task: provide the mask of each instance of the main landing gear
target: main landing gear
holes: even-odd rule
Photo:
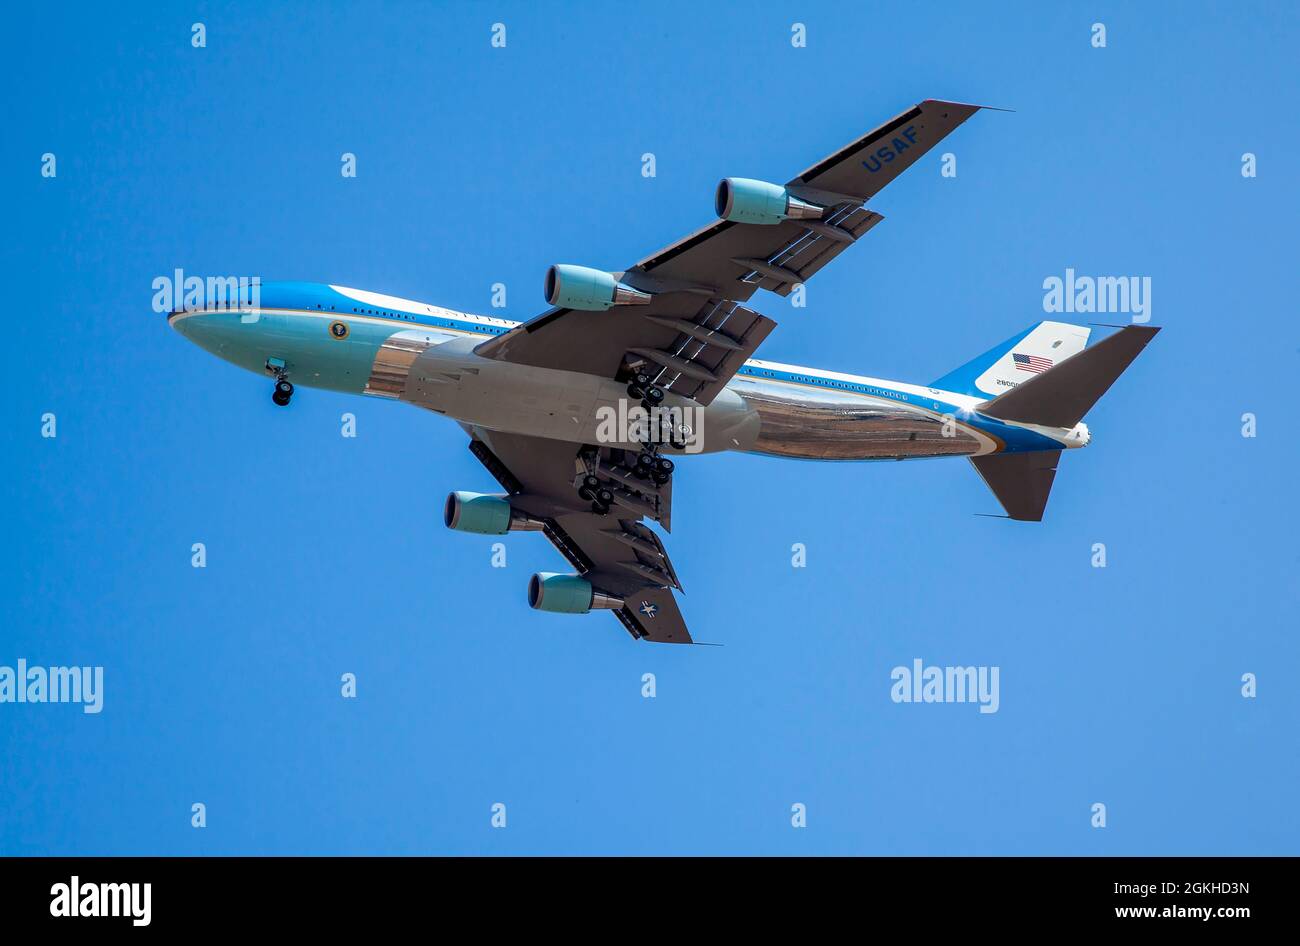
[[[663,408],[666,392],[645,369],[622,375],[627,381],[627,395],[639,402],[646,415],[626,437],[637,447],[609,450],[607,459],[602,460],[598,449],[593,446],[579,452],[579,458],[588,471],[577,479],[578,498],[590,504],[592,512],[600,516],[607,516],[615,502],[615,494],[610,487],[618,488],[620,497],[627,495],[656,509],[663,498],[659,488],[670,483],[675,467],[674,461],[658,453],[664,443],[683,450],[687,447],[686,434],[689,428],[676,426],[678,409],[670,411]],[[637,485],[636,480],[651,481],[656,489]]]
[[[629,397],[639,400],[642,408],[648,413],[650,426],[659,428],[650,438],[653,442],[651,446],[644,449],[643,456],[649,454],[651,463],[657,459],[655,444],[666,443],[679,450],[685,450],[687,443],[686,435],[677,428],[669,411],[667,418],[657,409],[661,409],[666,396],[665,390],[653,381],[652,375],[643,370],[637,370],[630,380],[626,389]],[[648,476],[652,471],[645,468],[645,461],[639,459],[634,471],[639,475],[644,471]],[[665,476],[671,476],[672,462],[665,460],[666,466],[657,471]],[[667,479],[654,481],[664,484]]]
[[[665,397],[665,393],[663,389],[653,383],[650,375],[642,371],[637,371],[626,389],[630,397],[640,400],[643,408],[648,411],[662,403]]]
[[[598,477],[588,474],[583,477],[582,483],[578,490],[579,497],[592,503],[592,511],[602,516],[607,514],[614,500],[612,491],[602,485]]]
[[[276,380],[272,399],[277,406],[288,406],[294,390],[294,386],[285,377],[281,377]]]
[[[578,497],[590,505],[591,511],[598,516],[607,516],[615,504],[615,489],[643,502],[657,504],[661,498],[660,488],[670,482],[675,466],[673,461],[658,454],[653,447],[645,447],[639,453],[628,450],[614,450],[609,461],[603,462],[594,447],[579,454],[579,458],[586,466],[587,471],[579,476],[576,482]],[[637,479],[653,481],[655,489],[636,484]]]
[[[649,479],[657,485],[663,485],[668,483],[675,468],[673,461],[669,458],[660,456],[648,450],[644,450],[637,455],[632,471],[638,478]]]

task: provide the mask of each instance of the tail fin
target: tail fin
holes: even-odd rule
[[[1076,425],[1159,331],[1157,327],[1130,325],[1093,346],[1039,374],[1033,375],[1014,388],[979,406],[979,413],[998,419],[1068,429]]]
[[[1060,450],[992,454],[970,458],[972,464],[995,495],[1011,519],[1022,521],[1041,521],[1055,475]]]
[[[976,409],[983,415],[1003,420],[1066,429],[1074,428],[1160,329],[1147,326],[1128,326],[1093,346],[1032,377]],[[1012,519],[1024,521],[1041,521],[1059,460],[1060,451],[1037,451],[991,454],[971,458],[971,462]]]
[[[1042,321],[932,383],[932,388],[980,397],[996,397],[1007,392],[1036,374],[1084,350],[1090,334],[1090,328],[1060,322]]]

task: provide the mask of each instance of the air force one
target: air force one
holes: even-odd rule
[[[573,614],[609,609],[634,638],[658,642],[693,643],[673,593],[682,586],[662,541],[647,519],[670,531],[675,461],[687,454],[730,450],[813,460],[889,460],[946,456],[967,456],[1012,520],[1041,521],[1061,452],[1089,444],[1084,416],[1159,330],[1131,324],[1088,348],[1089,327],[1042,321],[929,384],[905,384],[752,358],[776,323],[746,305],[759,288],[786,297],[883,219],[865,203],[981,107],[928,99],[780,185],[737,177],[721,180],[715,195],[718,220],[619,273],[565,264],[550,267],[544,284],[550,311],[521,324],[340,286],[291,282],[262,284],[255,304],[212,303],[170,312],[167,320],[184,338],[239,366],[274,379],[274,403],[287,406],[297,385],[405,401],[457,420],[470,437],[469,447],[504,492],[451,492],[443,513],[450,529],[482,534],[538,530],[558,549],[575,573],[541,573],[529,580],[528,601],[534,609]]]

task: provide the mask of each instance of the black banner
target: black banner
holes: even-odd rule
[[[328,933],[375,930],[410,922],[530,923],[566,910],[575,923],[608,915],[629,931],[639,924],[662,931],[701,912],[741,927],[781,916],[850,917],[864,928],[921,923],[925,930],[1028,929],[1082,924],[1184,932],[1194,927],[1229,934],[1259,920],[1278,922],[1287,916],[1281,902],[1296,867],[1295,860],[1274,858],[1012,858],[713,859],[637,858],[606,859],[410,858],[0,858],[0,907],[7,932],[28,929],[50,932],[210,933],[284,928]]]

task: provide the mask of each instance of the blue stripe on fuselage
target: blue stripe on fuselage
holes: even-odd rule
[[[519,324],[500,320],[502,325],[489,325],[474,319],[458,319],[451,310],[442,310],[446,315],[433,315],[407,307],[381,307],[343,295],[328,285],[308,282],[270,282],[261,285],[259,303],[262,308],[333,312],[343,316],[353,315],[392,319],[405,324],[436,328],[449,328],[492,336],[502,334]]]

